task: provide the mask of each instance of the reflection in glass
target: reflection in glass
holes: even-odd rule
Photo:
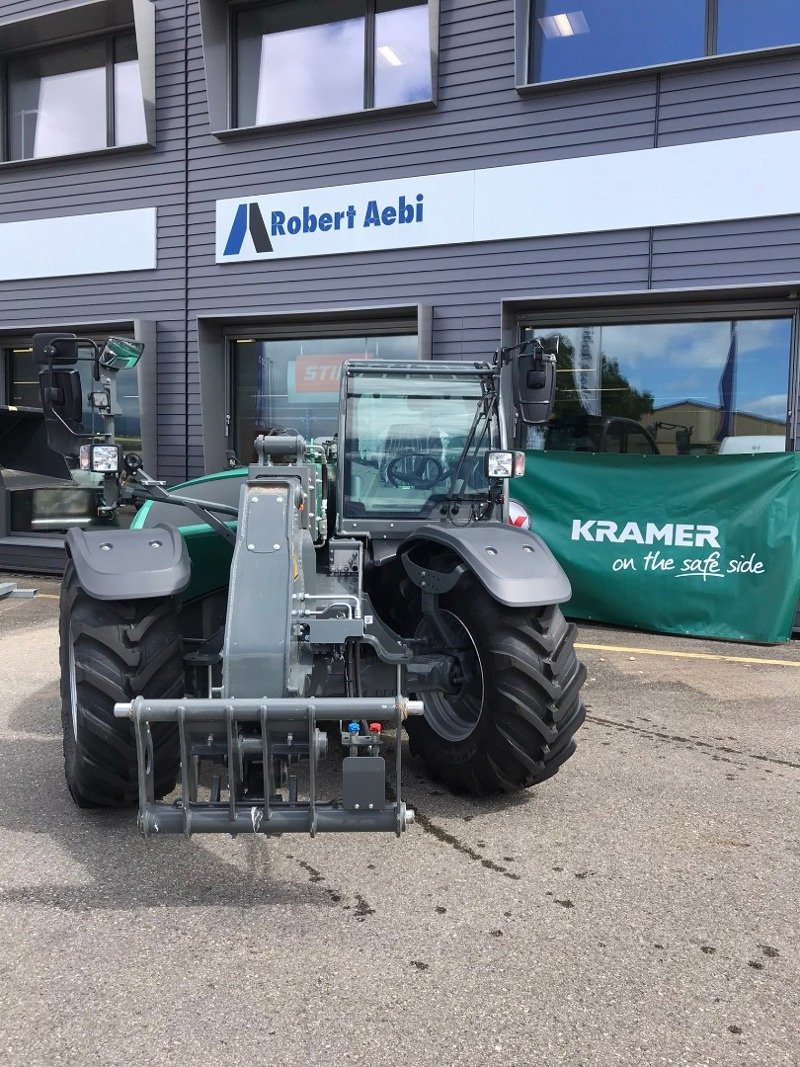
[[[98,491],[90,489],[13,489],[15,472],[5,471],[5,480],[10,489],[11,533],[65,534],[71,526],[103,525],[97,517]],[[38,381],[39,366],[34,363],[32,349],[28,344],[0,350],[6,369],[6,396],[0,398],[3,403],[23,408],[41,409]],[[115,420],[116,438],[124,450],[142,452],[139,387],[136,369],[119,371],[117,378],[118,405],[121,410]],[[88,432],[102,432],[102,419],[88,406],[87,398],[92,386],[91,349],[82,348],[77,366],[80,375],[84,404],[82,423]],[[127,526],[133,516],[123,510],[115,517],[114,526]],[[94,338],[101,344],[106,338]]]
[[[710,454],[740,450],[746,442],[749,451],[771,451],[785,447],[791,339],[790,318],[715,321],[556,327],[536,327],[531,333],[548,339],[548,350],[557,351],[557,388],[554,415],[543,442],[549,448],[585,451],[648,451],[646,433],[652,435],[661,454]]]
[[[800,43],[800,3],[796,0],[719,0],[718,9],[717,51],[723,53],[749,50]]]
[[[31,54],[8,60],[8,143],[10,159],[28,159],[99,150],[112,144],[123,145],[143,143],[147,140],[142,89],[134,35],[126,35],[115,40],[103,39]],[[107,81],[112,71],[110,60],[113,46],[114,131],[109,142],[109,130]]]
[[[99,501],[98,490],[73,488],[53,489],[14,490],[10,495],[11,509],[11,533],[65,534],[70,527],[87,527],[97,524],[97,508]]]
[[[432,99],[429,39],[429,18],[427,2],[411,0],[379,0],[376,7],[375,54],[375,107],[386,107]]]
[[[8,65],[9,95],[9,150],[11,159],[26,159],[100,149],[107,146],[106,97],[106,43],[101,41],[76,45],[45,53],[38,53],[11,60]]]
[[[306,438],[334,435],[338,430],[338,411],[341,364],[348,359],[383,359],[404,360],[417,359],[418,346],[416,334],[386,336],[276,340],[243,339],[231,342],[231,356],[235,401],[233,446],[241,463],[252,462],[254,436],[270,429],[295,429]]]
[[[363,0],[341,0],[335,5],[336,15],[323,22],[319,4],[303,0],[289,2],[242,12],[237,19],[237,126],[247,126],[296,121],[363,110],[364,104],[365,5]]]
[[[147,139],[144,106],[139,64],[137,56],[135,37],[131,36],[115,40],[114,51],[114,99],[115,103],[114,116],[114,144],[119,145],[130,145],[144,143]]]
[[[0,400],[13,406],[41,410],[38,378],[40,367],[34,363],[32,350],[28,345],[5,349],[3,353],[6,367],[7,397]],[[137,370],[119,370],[117,377],[118,402],[121,412],[115,420],[116,434],[125,450],[141,451],[140,408]],[[89,358],[92,354],[89,348],[81,348],[77,368],[80,374],[84,403],[82,418],[83,425],[91,432],[102,430],[102,421],[86,400],[92,387],[92,365]]]
[[[658,3],[651,0],[535,0],[532,6],[531,63],[531,81],[548,81],[640,67],[699,57],[704,54],[705,28],[705,0],[672,0],[668,3]]]
[[[32,347],[9,349],[5,351],[7,396],[0,399],[4,403],[16,407],[41,408],[38,380],[39,367],[34,363]]]

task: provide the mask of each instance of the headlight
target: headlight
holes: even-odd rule
[[[119,469],[119,448],[115,445],[99,445],[91,444],[81,446],[79,459],[80,469],[100,473],[117,473]]]
[[[523,475],[525,471],[525,453],[521,451],[492,451],[487,453],[486,458],[485,474],[490,479],[506,479]]]
[[[513,477],[514,457],[513,451],[493,451],[487,453],[486,460],[486,474],[489,479],[507,479]]]

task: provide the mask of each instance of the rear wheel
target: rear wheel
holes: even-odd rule
[[[184,694],[182,644],[174,598],[103,602],[90,597],[80,585],[74,566],[70,560],[64,574],[60,607],[60,656],[65,775],[72,798],[80,807],[119,807],[132,805],[138,797],[137,753],[131,720],[114,718],[113,706],[141,694],[155,698],[176,698]],[[164,796],[174,788],[179,766],[179,743],[175,724],[152,724],[156,796]]]
[[[429,774],[455,791],[477,795],[522,789],[551,777],[576,749],[573,735],[586,716],[579,692],[586,674],[574,651],[575,626],[567,623],[558,607],[510,608],[497,603],[475,579],[470,579],[440,598],[436,614],[424,617],[417,634],[431,640],[443,651],[453,651],[459,659],[464,679],[457,693],[424,693],[425,716],[409,718],[406,723],[412,754],[420,756]]]

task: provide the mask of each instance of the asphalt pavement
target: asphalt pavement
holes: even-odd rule
[[[447,795],[410,759],[406,764],[406,796],[421,816],[403,837],[360,835],[141,839],[132,813],[79,811],[63,784],[57,668],[57,582],[20,579],[41,589],[40,599],[0,601],[0,1059],[4,1067],[48,1065],[325,1064],[546,1065],[796,1065],[800,1060],[798,914],[800,875],[800,644],[758,648],[581,626],[589,720],[579,733],[579,751],[552,780],[524,794],[481,802]]]

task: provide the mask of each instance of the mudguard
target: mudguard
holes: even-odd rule
[[[121,600],[163,597],[179,593],[188,585],[191,575],[191,566],[186,544],[177,529],[160,524],[146,529],[87,531],[72,528],[66,536],[66,549],[74,564],[80,584],[89,596],[99,600]]]
[[[507,607],[534,607],[564,603],[571,598],[571,588],[568,578],[547,546],[536,534],[498,522],[484,522],[462,527],[442,524],[426,524],[420,527],[399,546],[398,553],[411,580],[421,588],[424,580],[431,592],[444,592],[453,586],[460,576],[459,566],[445,573],[429,567],[418,549],[423,545],[438,545],[448,548],[471,571],[494,599]]]

